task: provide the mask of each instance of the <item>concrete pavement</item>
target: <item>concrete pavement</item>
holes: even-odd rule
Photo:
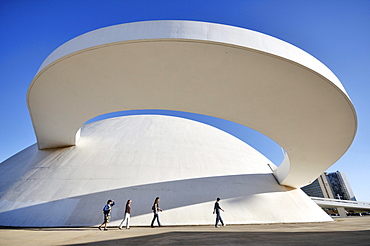
[[[318,223],[284,224],[233,225],[229,225],[225,227],[216,228],[212,226],[196,226],[149,228],[151,227],[133,227],[129,230],[119,230],[116,228],[111,228],[107,231],[100,231],[96,228],[0,228],[0,245],[41,245],[144,245],[253,245],[370,245],[370,216],[357,217],[336,218],[334,222]]]

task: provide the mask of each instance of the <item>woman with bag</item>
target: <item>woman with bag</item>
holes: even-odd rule
[[[160,209],[159,204],[160,199],[161,198],[157,197],[156,198],[152,207],[152,208],[154,215],[153,219],[151,223],[151,227],[154,228],[154,222],[156,218],[157,220],[158,226],[161,227],[161,225],[159,219],[159,212],[162,212],[162,209]]]

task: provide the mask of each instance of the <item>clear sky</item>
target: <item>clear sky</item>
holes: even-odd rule
[[[43,60],[56,48],[72,38],[92,30],[112,25],[145,20],[196,20],[231,25],[258,31],[279,38],[300,48],[314,56],[332,70],[343,84],[355,107],[358,117],[358,131],[352,146],[340,160],[327,170],[345,172],[358,201],[370,201],[370,107],[370,0],[236,0],[145,0],[0,0],[0,154],[1,162],[36,142],[34,133],[26,102],[26,93],[31,82]],[[239,125],[210,117],[183,113],[156,111],[172,115],[178,115],[207,123],[220,128],[247,142],[265,155],[278,165],[282,159],[281,149],[274,143],[260,134]]]

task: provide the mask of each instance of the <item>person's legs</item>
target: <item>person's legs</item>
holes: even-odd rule
[[[221,216],[219,213],[219,219],[223,227],[224,226],[225,226]]]
[[[109,219],[108,215],[104,214],[104,217],[103,222],[98,228],[100,231],[102,227],[104,224],[104,228],[106,228],[103,230],[106,230],[107,224],[108,221],[109,223]]]
[[[154,227],[154,221],[157,219],[158,226],[161,226],[159,218],[159,214],[155,214],[154,212],[154,216],[151,224],[151,227]]]
[[[125,221],[127,217],[126,218],[127,213],[125,213],[123,220],[121,222],[118,227],[120,229],[122,229],[122,226]]]
[[[108,222],[109,224],[110,219],[110,215],[105,215],[104,228],[104,230],[108,230],[107,227]]]
[[[216,220],[215,227],[218,227],[218,225],[220,218],[220,214],[218,213],[216,213]]]
[[[107,223],[105,222],[104,222],[98,227],[100,231],[103,226],[104,226],[104,230],[108,230],[105,228],[107,227]]]
[[[159,228],[161,226],[159,218],[159,214],[157,214],[157,221]]]
[[[126,229],[130,229],[129,223],[130,221],[130,214],[128,213],[125,214],[126,222]]]
[[[154,213],[153,219],[151,223],[151,227],[154,227],[154,222],[157,216],[158,215]]]

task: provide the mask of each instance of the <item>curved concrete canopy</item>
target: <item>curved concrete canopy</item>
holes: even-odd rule
[[[266,135],[282,146],[286,151],[288,157],[275,172],[280,184],[295,187],[300,187],[311,182],[343,155],[353,141],[357,126],[357,120],[354,108],[341,83],[331,71],[312,56],[296,47],[275,38],[252,31],[224,25],[186,21],[151,21],[118,25],[96,30],[75,38],[56,49],[43,63],[29,88],[27,101],[40,149],[70,146],[76,144],[78,132],[83,123],[98,115],[116,111],[136,109],[164,109],[190,112],[218,117],[248,126]]]

